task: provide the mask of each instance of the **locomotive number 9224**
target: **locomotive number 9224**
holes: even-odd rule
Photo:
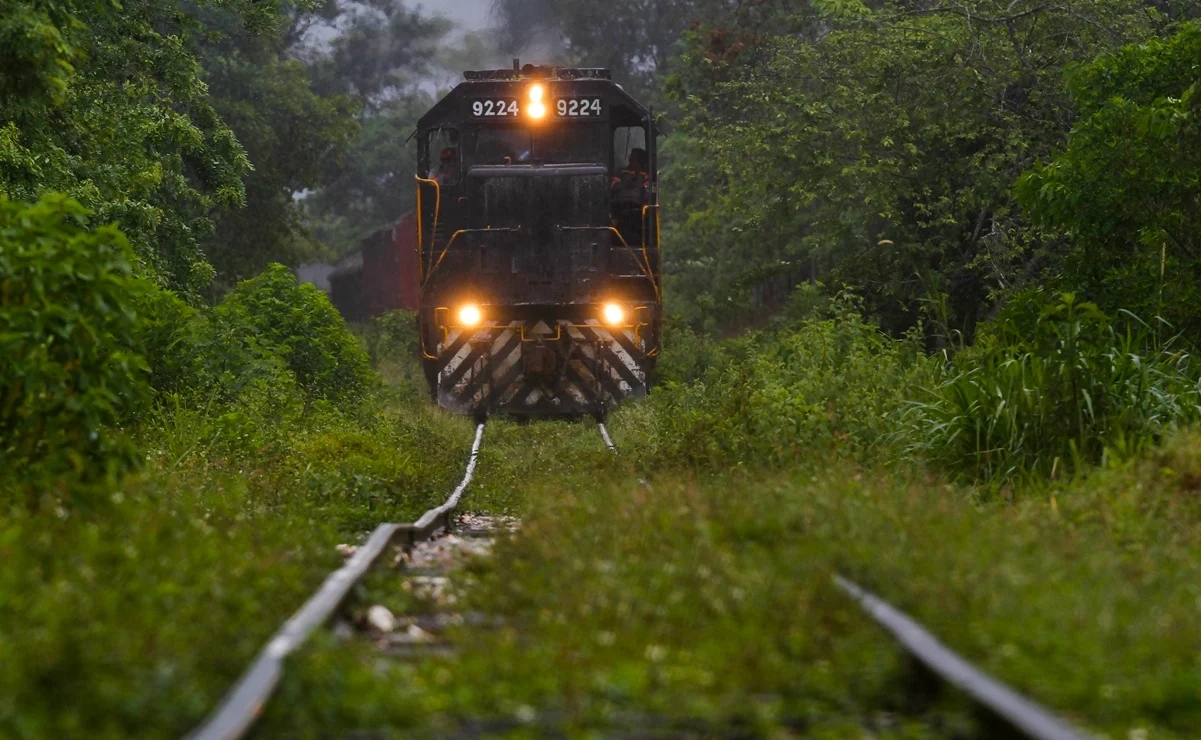
[[[556,107],[556,112],[559,117],[599,117],[602,113],[602,98],[581,98],[562,98],[557,100]]]
[[[519,116],[519,107],[516,99],[508,98],[498,98],[494,99],[478,99],[471,102],[471,116],[482,118],[515,118]]]

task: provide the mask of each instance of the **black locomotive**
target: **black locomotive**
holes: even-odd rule
[[[644,395],[661,345],[661,264],[656,153],[657,124],[652,114],[612,81],[607,70],[527,66],[513,69],[465,72],[465,79],[420,119],[417,131],[419,151],[417,226],[421,284],[419,322],[425,373],[438,404],[459,413],[540,416],[605,413],[617,400]]]

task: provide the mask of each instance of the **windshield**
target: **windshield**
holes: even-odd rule
[[[511,164],[540,162],[553,164],[572,163],[604,163],[609,159],[607,130],[601,126],[587,125],[567,125],[534,130],[516,126],[480,126],[472,132],[463,155],[465,164]]]

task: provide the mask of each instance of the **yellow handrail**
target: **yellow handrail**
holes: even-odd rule
[[[659,241],[659,209],[657,204],[653,206],[648,204],[643,206],[641,215],[642,237],[642,250],[644,259],[649,271],[650,267],[647,239],[648,232],[646,214],[649,209],[654,208],[656,221],[656,243],[659,247],[659,255],[661,261],[661,245]],[[657,299],[662,300],[660,284],[653,276],[652,281],[655,286]],[[661,280],[661,263],[658,267],[658,279]]]
[[[511,228],[497,228],[487,227],[482,229],[461,229],[453,233],[443,250],[441,251],[437,260],[430,268],[429,275],[432,276],[433,272],[438,268],[451,247],[458,237],[466,233],[487,232],[498,232],[502,231],[511,232],[517,232],[521,231],[521,227]]]
[[[416,181],[420,184],[431,184],[435,187],[436,198],[434,220],[433,226],[431,230],[431,247],[435,246],[433,243],[433,237],[436,232],[440,215],[440,207],[441,195],[440,184],[437,180],[424,178],[419,176],[415,176]],[[421,218],[421,204],[420,195],[421,189],[419,184],[417,189],[417,203],[418,205],[417,216],[419,260],[420,265],[423,249],[423,232]],[[419,273],[424,282],[424,269],[419,267]]]
[[[432,266],[430,270],[431,275],[440,265],[451,246],[458,237],[468,230],[460,229],[452,234],[446,245],[440,254],[436,262]]]
[[[644,262],[640,262],[634,249],[626,242],[618,229],[612,225],[607,228],[617,236],[622,245],[628,250],[651,283],[656,293],[656,298],[661,301],[661,293],[660,288],[649,265],[649,258],[646,253],[645,246],[643,249]]]
[[[419,271],[419,282],[424,284],[423,244],[422,203],[421,187],[420,183],[416,189],[416,224],[417,236],[416,247]]]

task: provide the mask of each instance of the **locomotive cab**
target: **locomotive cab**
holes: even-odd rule
[[[601,414],[621,399],[645,395],[659,346],[661,300],[656,159],[657,128],[652,115],[610,79],[606,70],[527,67],[521,69],[471,72],[418,123],[418,253],[421,270],[420,332],[426,375],[437,403],[451,410],[478,415],[496,413],[542,416],[586,413]]]

